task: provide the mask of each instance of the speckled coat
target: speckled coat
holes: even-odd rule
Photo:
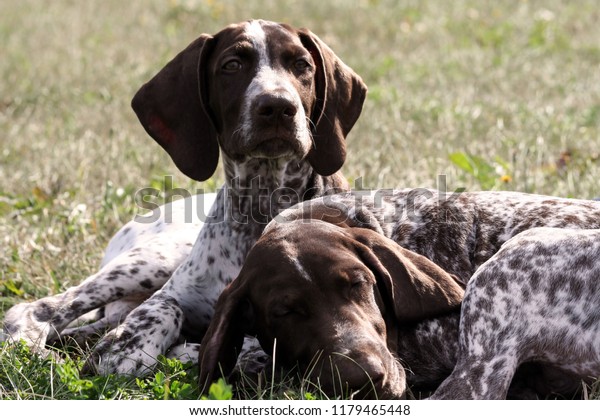
[[[495,326],[504,325],[506,341],[516,350],[521,349],[519,342],[531,343],[531,335],[539,326],[540,341],[566,342],[575,337],[586,337],[582,345],[587,349],[577,363],[590,362],[597,369],[598,356],[590,347],[600,348],[598,340],[598,310],[591,310],[598,298],[597,238],[598,232],[572,232],[567,229],[600,229],[600,201],[578,200],[514,192],[459,192],[449,193],[426,189],[405,189],[350,192],[316,199],[282,212],[273,223],[283,223],[299,219],[319,219],[343,226],[363,227],[377,231],[404,247],[425,256],[468,286],[461,320],[458,312],[398,327],[397,355],[407,369],[407,383],[417,389],[433,390],[452,372],[459,357],[466,364],[474,363],[472,358],[462,359],[474,351],[473,336],[480,340],[479,345],[488,348],[488,339],[498,341]],[[525,364],[517,374],[510,395],[521,397],[545,395],[552,392],[571,393],[580,383],[579,379],[544,364]],[[498,380],[495,387],[490,386],[486,393],[472,384],[467,387],[473,396],[506,398],[506,381]],[[521,233],[537,227],[561,228],[556,230],[542,230],[516,238],[505,251],[498,253],[505,242]],[[541,320],[536,311],[546,312],[562,325],[538,325]],[[537,360],[538,354],[530,357],[520,356],[505,364],[509,371],[524,361]],[[495,377],[489,368],[482,377],[481,370],[468,373],[481,382]],[[455,395],[446,387],[446,396],[467,396],[467,391],[458,389]],[[481,329],[473,330],[488,316],[484,329],[489,333],[483,338]],[[548,353],[548,357],[555,358],[569,347]],[[505,312],[509,306],[515,310],[508,322]],[[498,349],[490,349],[490,357],[497,355]],[[459,346],[459,322],[461,322],[461,341]],[[488,261],[485,270],[478,271]]]
[[[117,326],[100,339],[86,367],[102,372],[140,373],[155,365],[157,355],[173,350],[170,355],[193,357],[195,346],[173,346],[181,341],[188,343],[201,337],[212,315],[213,305],[223,288],[237,275],[246,254],[270,219],[280,211],[306,199],[348,188],[346,181],[338,172],[346,158],[345,138],[360,115],[367,90],[360,77],[346,65],[312,31],[261,20],[255,20],[231,25],[214,35],[203,34],[182,51],[136,93],[131,104],[146,132],[167,151],[179,169],[194,180],[204,181],[214,173],[221,154],[225,175],[225,184],[216,195],[194,196],[163,207],[127,225],[111,240],[101,269],[82,283],[61,294],[14,306],[6,312],[3,331],[9,340],[24,340],[35,349],[43,349],[46,343],[68,334],[80,340]],[[76,318],[99,308],[90,318],[97,320],[89,326],[64,329]]]

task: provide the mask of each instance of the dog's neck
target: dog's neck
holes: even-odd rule
[[[409,387],[413,387],[417,389],[435,389],[451,372],[456,364],[458,351],[458,340],[460,312],[453,312],[447,315],[421,321],[415,324],[398,328],[397,354],[406,370],[407,383]]]
[[[225,172],[225,181],[227,186],[231,191],[231,195],[243,196],[254,195],[267,191],[271,192],[285,188],[290,188],[299,192],[305,191],[312,177],[313,170],[310,165],[304,160],[249,158],[242,161],[234,161],[228,157],[224,156],[223,160]]]
[[[224,154],[223,159],[225,174],[224,202],[225,217],[237,222],[253,224],[260,227],[259,231],[275,216],[281,211],[303,201],[322,195],[348,190],[348,184],[340,173],[325,177],[318,175],[307,161],[303,159],[276,159],[250,158],[243,161],[233,160]]]

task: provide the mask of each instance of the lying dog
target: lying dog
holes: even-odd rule
[[[500,399],[506,397],[510,383],[518,366],[532,360],[561,367],[566,377],[572,376],[588,382],[600,376],[600,230],[583,230],[536,228],[521,233],[504,244],[499,252],[478,269],[470,281],[462,306],[460,327],[458,361],[452,373],[435,392],[431,399]]]
[[[201,368],[200,383],[205,386],[221,372],[228,373],[233,364],[245,333],[256,335],[266,351],[272,351],[276,341],[276,359],[285,365],[297,363],[314,374],[327,392],[334,393],[336,384],[342,384],[366,397],[372,389],[379,397],[403,397],[406,383],[412,386],[434,388],[450,374],[457,361],[459,312],[462,287],[480,266],[496,254],[502,244],[522,231],[538,226],[583,229],[600,227],[600,203],[508,192],[484,192],[449,195],[429,190],[378,191],[368,197],[359,193],[347,193],[309,201],[283,212],[271,223],[250,253],[239,276],[218,300],[215,316],[202,342],[200,360]],[[519,295],[506,295],[517,306]],[[555,293],[548,288],[539,292],[551,296]]]

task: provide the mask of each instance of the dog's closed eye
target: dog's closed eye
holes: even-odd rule
[[[274,306],[270,313],[272,317],[281,319],[283,318],[300,317],[304,318],[307,316],[307,312],[305,308],[300,305],[280,304]]]

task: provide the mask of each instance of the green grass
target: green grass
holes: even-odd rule
[[[362,117],[348,139],[349,156],[343,172],[351,180],[362,179],[363,187],[437,187],[438,175],[445,175],[448,189],[507,189],[580,198],[600,197],[600,45],[600,10],[595,1],[480,1],[312,0],[299,2],[191,0],[74,2],[70,1],[3,0],[0,18],[0,180],[0,316],[13,304],[60,292],[78,283],[96,269],[109,237],[136,212],[132,194],[142,187],[162,185],[167,174],[178,187],[212,189],[223,181],[220,171],[204,185],[191,182],[178,172],[165,153],[144,133],[128,104],[136,89],[201,32],[213,33],[229,23],[258,17],[308,27],[326,41],[343,60],[363,76],[370,90]],[[62,382],[58,365],[3,348],[0,353],[0,398],[76,398],[78,392]],[[101,378],[87,390],[89,398],[158,398],[153,386],[115,378]],[[598,397],[598,385],[590,393]]]

